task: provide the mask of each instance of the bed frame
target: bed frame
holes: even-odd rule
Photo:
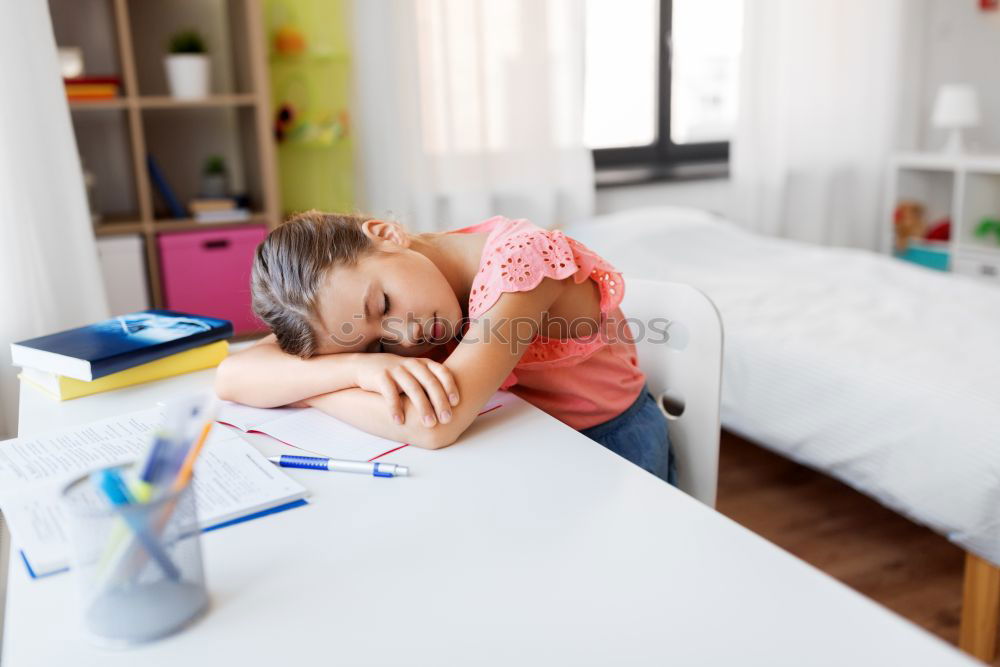
[[[1000,567],[969,552],[966,552],[959,645],[962,650],[977,658],[986,662],[992,662],[996,656],[998,629],[1000,618]]]

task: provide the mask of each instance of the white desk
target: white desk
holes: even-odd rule
[[[291,472],[313,491],[311,505],[204,535],[204,551],[213,607],[205,618],[183,634],[136,650],[120,652],[92,648],[79,635],[71,574],[30,581],[20,560],[11,559],[3,667],[72,666],[321,665],[933,665],[972,664],[952,648],[515,398],[501,409],[482,417],[457,446],[434,452],[406,448],[390,459],[411,466],[414,477],[390,480],[304,471]],[[172,393],[206,385],[212,372],[202,373],[58,405],[26,388],[21,395],[20,427],[22,436],[144,407]]]

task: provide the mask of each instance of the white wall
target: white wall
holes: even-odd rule
[[[1000,10],[982,11],[977,0],[923,0],[925,23],[923,34],[924,51],[913,65],[923,70],[919,109],[921,148],[936,149],[944,142],[943,132],[930,127],[929,120],[937,88],[944,83],[971,83],[978,89],[983,125],[967,133],[968,144],[980,152],[1000,152]]]

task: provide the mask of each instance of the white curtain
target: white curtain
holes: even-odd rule
[[[593,211],[594,187],[591,153],[582,145],[583,55],[583,2],[573,0],[364,0],[354,3],[355,109],[364,210],[373,214],[393,214],[415,231],[436,230],[471,224],[495,214],[528,218],[547,226],[588,215]]]
[[[905,11],[918,11],[923,3],[908,4],[902,0],[746,0],[739,120],[733,146],[731,167],[738,206],[737,218],[758,232],[824,244],[877,248],[885,225],[882,194],[887,155],[898,144],[906,71],[903,60]]]
[[[0,435],[15,435],[19,387],[8,355],[10,342],[82,324],[106,316],[106,306],[76,144],[58,66],[56,49],[47,2],[3,0],[0,24],[0,80],[4,81],[0,109]]]

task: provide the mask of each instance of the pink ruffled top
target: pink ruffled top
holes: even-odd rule
[[[634,345],[619,307],[624,294],[624,280],[614,267],[590,249],[559,231],[543,230],[525,219],[513,220],[499,216],[453,233],[488,233],[478,272],[471,289],[468,315],[473,320],[486,313],[503,293],[532,290],[546,277],[560,280],[572,277],[575,283],[593,280],[600,294],[601,326],[599,332],[585,338],[560,339],[537,336],[501,388],[509,390],[576,429],[588,428],[609,420],[624,412],[637,398],[645,383],[645,378],[638,366]]]

